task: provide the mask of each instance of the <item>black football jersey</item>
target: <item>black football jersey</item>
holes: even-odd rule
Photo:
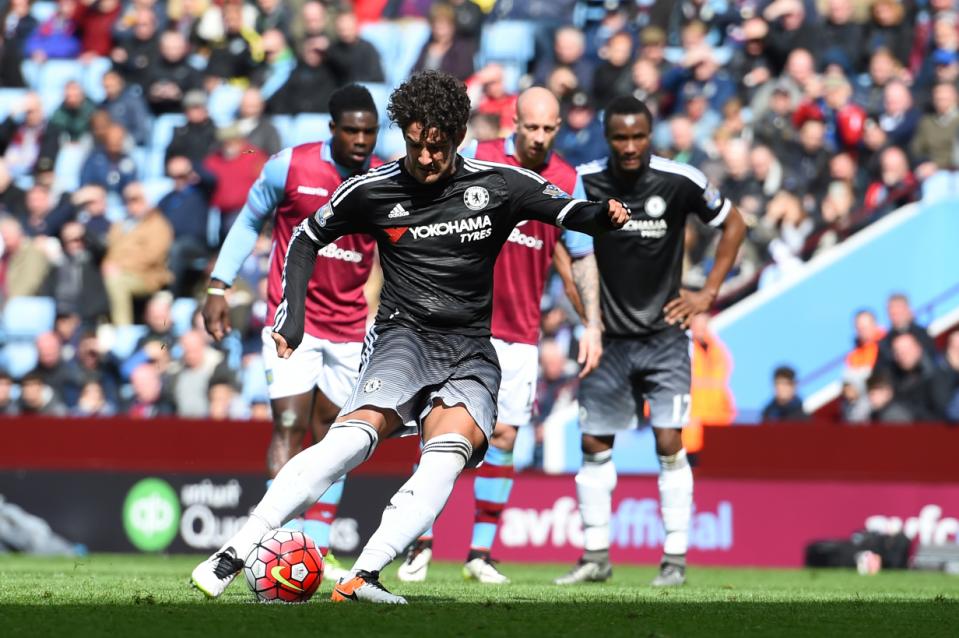
[[[588,200],[619,199],[631,209],[631,218],[624,227],[594,240],[594,249],[601,277],[601,303],[606,334],[612,337],[644,337],[671,327],[664,320],[663,306],[678,295],[681,283],[686,219],[691,212],[711,226],[721,226],[732,206],[697,168],[653,155],[639,178],[629,186],[617,181],[605,159],[578,168]]]
[[[436,184],[424,185],[412,178],[399,160],[344,182],[331,197],[330,202],[295,228],[284,264],[283,297],[275,316],[274,327],[293,348],[302,340],[305,290],[318,250],[344,234],[366,233],[377,240],[384,279],[377,322],[398,322],[420,330],[488,337],[490,332],[493,274],[496,257],[518,221],[532,219],[595,235],[613,230],[605,203],[573,199],[536,173],[527,169],[457,156],[454,175]]]

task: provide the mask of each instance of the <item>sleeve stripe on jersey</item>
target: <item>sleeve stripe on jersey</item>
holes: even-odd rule
[[[362,175],[355,176],[340,185],[333,194],[330,201],[333,206],[337,206],[343,199],[359,185],[386,178],[398,174],[400,170],[398,162],[391,162]]]
[[[578,204],[584,204],[588,203],[584,200],[576,199],[572,199],[562,208],[558,215],[556,219],[556,223],[561,226],[562,226],[565,218],[572,209]]]
[[[715,227],[719,227],[724,222],[730,211],[732,207],[732,205],[729,199],[725,199],[722,207],[719,213],[713,219],[708,222],[710,226]]]
[[[304,222],[302,225],[303,226],[302,230],[309,236],[311,240],[317,243],[321,243],[319,239],[313,234],[309,227],[309,225]]]
[[[600,172],[606,169],[608,165],[608,158],[602,158],[597,160],[576,166],[576,173],[581,176],[592,174]]]
[[[525,168],[512,165],[473,159],[468,159],[464,158],[464,163],[468,166],[472,166],[480,170],[487,170],[490,168],[508,168],[521,173],[540,183],[546,184],[546,180],[541,176],[535,172]]]
[[[700,171],[692,166],[680,163],[657,156],[653,155],[650,160],[650,168],[684,176],[693,182],[700,188],[705,189],[708,183],[707,177]]]

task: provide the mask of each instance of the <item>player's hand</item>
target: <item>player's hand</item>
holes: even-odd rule
[[[581,366],[581,370],[578,376],[581,379],[591,373],[599,364],[603,351],[601,330],[597,327],[586,327],[579,340],[578,355],[578,362]]]
[[[276,332],[272,332],[271,335],[276,345],[278,357],[279,356],[284,359],[288,359],[292,356],[294,349],[288,346],[286,339],[280,334]]]
[[[607,212],[612,223],[615,228],[621,228],[630,218],[630,210],[625,204],[617,200],[611,199],[607,201]]]
[[[709,310],[716,297],[715,293],[707,290],[695,291],[680,289],[680,296],[668,302],[664,308],[665,320],[668,324],[673,325],[679,324],[683,329],[688,328],[691,318],[695,315]]]
[[[229,309],[225,296],[215,295],[208,295],[206,300],[202,309],[202,315],[204,322],[205,329],[216,342],[220,341],[230,332],[231,328],[229,316]]]

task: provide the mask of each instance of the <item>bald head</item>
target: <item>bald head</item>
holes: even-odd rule
[[[520,94],[517,104],[515,147],[514,156],[525,168],[535,169],[544,164],[553,144],[561,123],[559,102],[552,92],[542,87],[533,87]]]

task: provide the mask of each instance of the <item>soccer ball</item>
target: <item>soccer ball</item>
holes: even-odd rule
[[[313,540],[301,531],[280,528],[267,533],[254,547],[245,560],[244,572],[248,585],[259,602],[276,602],[299,603],[308,601],[320,586],[323,573],[323,559]]]

